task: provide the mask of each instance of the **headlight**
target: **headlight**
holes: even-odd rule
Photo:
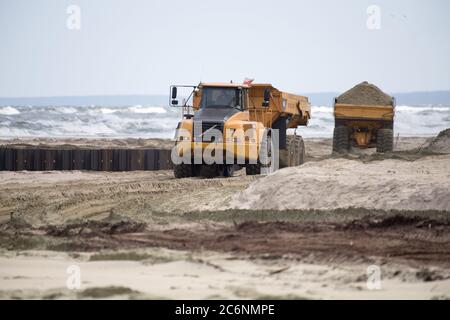
[[[183,141],[189,141],[191,140],[190,137],[186,136],[179,136],[177,140],[178,141],[182,142]]]
[[[228,142],[234,142],[236,141],[236,137],[235,139],[234,135],[236,131],[236,129],[232,128],[228,128],[225,133],[226,137],[225,141]]]

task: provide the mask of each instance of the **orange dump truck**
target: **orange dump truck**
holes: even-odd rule
[[[260,174],[267,163],[263,163],[260,155],[264,154],[271,159],[278,155],[279,167],[300,165],[304,162],[305,151],[302,137],[297,135],[287,136],[287,129],[307,125],[311,115],[311,108],[307,98],[302,96],[286,93],[278,90],[270,84],[201,83],[196,86],[171,86],[171,106],[179,106],[178,90],[183,87],[192,87],[192,93],[181,106],[183,110],[183,117],[177,128],[176,145],[178,156],[183,157],[188,150],[190,155],[200,154],[212,146],[221,153],[227,153],[223,163],[207,161],[203,158],[197,161],[185,157],[183,161],[174,165],[174,173],[177,178],[196,176],[212,177],[217,176],[232,176],[233,171],[241,167],[245,167],[247,175],[253,175]],[[192,102],[188,105],[190,97]],[[239,136],[244,132],[245,136]],[[237,159],[243,160],[238,163]]]

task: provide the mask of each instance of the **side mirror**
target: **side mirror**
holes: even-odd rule
[[[270,103],[270,89],[267,89],[267,87],[264,91],[264,97],[262,105],[264,107],[269,107]]]
[[[176,99],[177,95],[177,87],[172,87],[172,99]]]
[[[178,105],[178,100],[176,100],[177,96],[177,87],[172,87],[171,96],[171,104],[175,106]]]
[[[241,90],[237,90],[236,93],[235,99],[235,103],[237,106],[241,106],[242,104],[242,92]]]

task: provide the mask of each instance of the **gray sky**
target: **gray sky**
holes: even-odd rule
[[[224,0],[220,1],[92,0],[0,0],[0,97],[33,96],[119,94],[166,94],[171,83],[196,83],[200,81],[242,81],[246,76],[254,78],[259,82],[270,82],[283,90],[297,92],[343,91],[365,79],[390,92],[424,90],[450,90],[450,0],[416,0],[382,0],[248,1]],[[367,7],[374,4],[381,8],[381,30],[369,30],[367,26]],[[68,5],[78,5],[81,10],[81,30],[71,30],[65,25],[69,16],[66,12]]]

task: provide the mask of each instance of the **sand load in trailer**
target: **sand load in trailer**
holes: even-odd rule
[[[348,152],[350,146],[361,148],[377,147],[377,152],[391,152],[393,149],[393,129],[395,109],[395,98],[386,94],[377,87],[367,82],[362,82],[335,99],[334,104],[335,127],[333,137],[333,153],[343,153]]]

